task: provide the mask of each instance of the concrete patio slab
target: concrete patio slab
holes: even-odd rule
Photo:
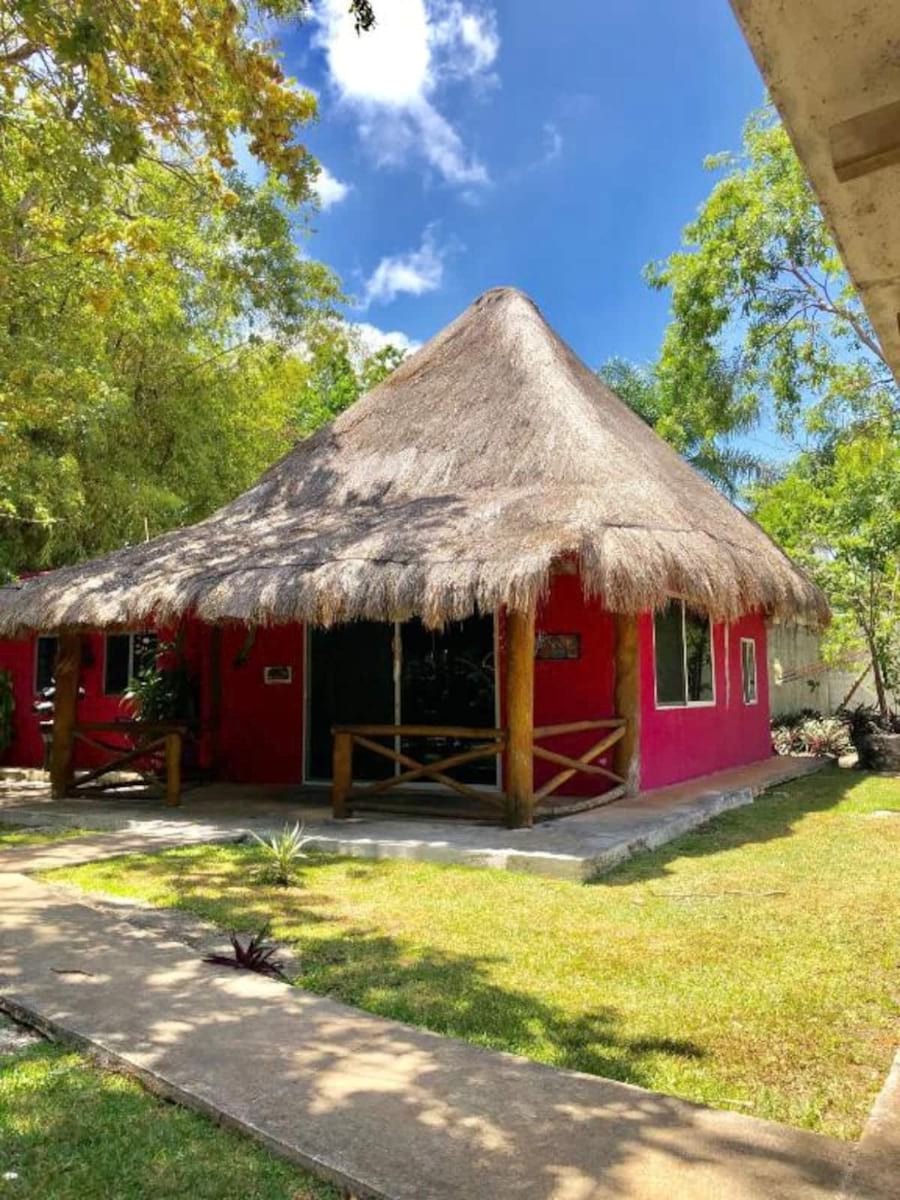
[[[825,760],[806,758],[773,758],[750,766],[729,770],[535,826],[529,830],[512,830],[462,821],[395,817],[375,814],[334,822],[323,795],[289,787],[271,788],[215,784],[186,793],[181,808],[165,810],[159,802],[121,798],[73,798],[53,802],[45,783],[33,780],[0,785],[0,821],[23,824],[62,824],[178,838],[178,830],[190,841],[235,837],[250,831],[265,832],[301,818],[322,850],[370,859],[400,858],[520,871],[576,880],[594,878],[642,850],[655,848],[703,824],[721,812],[750,803],[759,792],[823,767]]]
[[[133,1073],[158,1092],[254,1135],[279,1152],[364,1196],[392,1200],[812,1200],[833,1198],[848,1167],[852,1146],[800,1130],[708,1108],[599,1078],[554,1069],[387,1021],[267,979],[206,964],[186,946],[113,919],[17,873],[0,873],[0,1006],[10,1013]]]

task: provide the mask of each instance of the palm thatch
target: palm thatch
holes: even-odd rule
[[[204,621],[270,624],[296,620],[326,624],[358,618],[403,619],[417,614],[431,626],[504,605],[524,608],[546,589],[553,565],[570,556],[578,560],[585,586],[618,612],[654,609],[674,594],[721,620],[759,608],[775,618],[824,622],[829,614],[823,596],[759,528],[694,471],[615,396],[551,330],[532,300],[514,289],[492,289],[338,419],[299,444],[245,493],[199,524],[0,590],[0,632],[168,621],[192,610]]]

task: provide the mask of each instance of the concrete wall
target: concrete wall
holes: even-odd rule
[[[773,717],[797,711],[804,708],[813,708],[825,714],[833,714],[841,705],[865,668],[865,660],[848,664],[844,667],[827,667],[821,656],[821,636],[803,625],[774,625],[769,628],[769,682],[770,706]],[[876,696],[869,673],[853,694],[850,704],[875,704]]]

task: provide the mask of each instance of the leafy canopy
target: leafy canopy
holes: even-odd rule
[[[860,300],[847,276],[803,169],[771,107],[750,115],[741,155],[720,154],[707,161],[708,168],[724,173],[683,235],[684,247],[646,271],[651,285],[670,291],[673,312],[656,369],[673,440],[697,430],[713,434],[751,428],[769,408],[784,435],[799,434],[814,444],[827,443],[849,427],[873,421],[895,423],[900,415],[900,395]]]
[[[85,153],[120,165],[174,150],[212,177],[234,167],[233,139],[243,135],[253,156],[286,187],[293,201],[306,199],[316,164],[296,138],[296,129],[316,116],[315,96],[284,74],[273,42],[264,38],[265,21],[299,19],[307,15],[310,0],[258,0],[253,4],[224,0],[2,0],[0,7],[0,85],[8,100],[23,94],[40,94],[45,117],[60,117],[73,124]],[[351,0],[358,32],[371,27],[375,16],[368,0]]]
[[[869,430],[839,443],[833,454],[809,453],[800,456],[780,481],[754,493],[755,515],[764,528],[798,561],[807,567],[828,595],[835,614],[827,648],[834,657],[863,648],[868,655],[882,714],[888,713],[887,691],[900,687],[900,446],[891,432]]]

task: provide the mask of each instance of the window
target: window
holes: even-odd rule
[[[755,639],[741,638],[742,697],[745,705],[756,704],[758,700],[757,685],[756,645]]]
[[[133,678],[145,668],[155,663],[158,639],[156,633],[142,632],[112,634],[106,635],[106,645],[104,679],[104,694],[109,695],[116,695],[124,692]]]
[[[714,691],[714,674],[711,625],[708,618],[692,612],[680,601],[671,601],[666,608],[657,612],[654,618],[654,650],[657,707],[713,704],[715,700]]]
[[[38,694],[53,684],[57,651],[57,638],[53,636],[38,636],[36,643],[35,684],[35,690]]]

